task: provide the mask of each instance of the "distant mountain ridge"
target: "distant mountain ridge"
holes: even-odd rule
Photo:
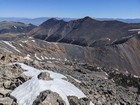
[[[11,22],[3,21],[1,22],[0,23],[0,34],[9,33],[23,33],[24,32],[25,33],[31,30],[36,27],[37,26],[35,26],[31,24],[26,24],[19,22]]]
[[[140,47],[140,39],[139,32],[135,30],[140,28],[140,23],[126,23],[114,20],[110,21],[100,21],[93,19],[90,17],[86,17],[81,19],[69,21],[70,22],[66,22],[63,20],[58,20],[54,18],[51,18],[32,30],[28,33],[29,37],[33,37],[47,42],[55,42],[63,44],[66,43],[72,46],[73,47],[68,46],[68,50],[66,50],[66,54],[68,55],[72,54],[76,59],[80,58],[84,57],[84,61],[85,59],[89,61],[92,59],[94,61],[91,63],[96,63],[103,66],[104,67],[119,68],[120,70],[132,72],[132,73],[140,75],[139,69],[140,67],[139,63],[140,61],[140,53],[139,55],[140,50],[139,45]],[[74,45],[80,45],[85,50],[74,50]],[[82,61],[83,60],[79,59],[78,61]],[[89,50],[91,47],[92,51]],[[90,54],[91,51],[91,56]]]
[[[39,25],[45,21],[53,17],[46,17],[32,18],[18,18],[14,17],[16,18],[12,17],[10,18],[4,17],[6,18],[0,18],[0,21],[9,21],[22,22],[26,24],[30,24],[30,23],[35,25]],[[140,19],[139,18],[133,19],[128,19],[114,18],[94,18],[101,21],[108,20],[116,20],[128,23],[140,23]],[[55,17],[58,19],[62,19],[66,21],[68,21],[77,19],[79,18],[67,18]]]
[[[0,18],[0,21],[11,21],[18,22],[22,22],[26,24],[30,24],[39,25],[45,21],[53,17],[40,17],[38,18]],[[54,18],[61,19],[62,19],[66,21],[74,20],[77,18],[62,18],[56,17]]]
[[[11,22],[4,21],[0,22],[0,40],[12,40],[17,38],[18,37],[22,37],[28,32],[35,28],[36,26],[32,24],[26,24],[19,22]]]
[[[85,17],[85,18],[67,21],[62,19],[53,18],[49,19],[38,26],[30,24],[25,24],[22,22],[10,22],[4,21],[0,22],[0,93],[0,105],[102,105],[139,105],[140,101],[140,32],[140,23],[127,23],[114,20],[108,21],[110,20],[101,21],[94,19],[90,17]]]
[[[110,21],[99,21],[94,19],[90,17],[86,17],[84,18],[67,22],[63,20],[59,20],[54,18],[52,18],[44,22],[36,28],[35,28],[28,33],[29,36],[33,36],[35,38],[48,41],[50,42],[54,42],[69,43],[77,45],[88,46],[92,47],[101,46],[105,45],[110,44],[114,41],[123,37],[127,37],[136,33],[137,32],[131,32],[127,30],[134,29],[139,29],[140,25],[139,23],[132,23],[130,24],[114,20]]]

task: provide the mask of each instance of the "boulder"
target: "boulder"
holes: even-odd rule
[[[82,98],[78,99],[78,97],[72,96],[68,96],[68,98],[70,105],[90,105],[90,100],[87,98]]]
[[[40,94],[33,103],[33,105],[66,105],[66,104],[59,95],[59,94],[56,93],[49,90],[47,90],[40,93]]]
[[[38,79],[47,80],[52,80],[49,73],[45,72],[42,72],[38,75]]]
[[[14,100],[8,97],[4,97],[6,98],[0,98],[0,105],[13,105]]]

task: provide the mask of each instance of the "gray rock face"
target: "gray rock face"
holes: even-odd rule
[[[78,99],[77,97],[73,96],[68,96],[68,98],[70,105],[90,105],[90,100],[87,98],[82,98]]]
[[[47,90],[48,91],[44,91],[40,93],[40,94],[33,103],[33,105],[66,105],[64,101],[62,99],[57,93]]]
[[[12,66],[6,67],[8,66],[4,66],[0,68],[0,82],[1,80],[0,86],[6,89],[8,89],[12,90],[19,86],[19,85],[23,83],[27,80],[30,78],[22,74],[23,72],[20,67],[19,69],[17,65],[17,68],[14,67],[16,66]]]
[[[68,81],[70,82],[83,91],[87,97],[90,97],[91,101],[96,105],[139,105],[140,101],[140,94],[138,93],[139,79],[140,78],[136,78],[132,76],[134,75],[129,76],[129,74],[125,74],[114,69],[107,69],[102,67],[98,67],[86,64],[74,63],[70,62],[72,63],[63,64],[59,63],[53,64],[46,64],[47,67],[50,67],[50,69],[56,72],[58,72],[65,75],[68,75]],[[68,97],[71,104],[72,105],[79,105],[79,99],[75,97]],[[86,101],[82,99],[81,100],[82,105],[88,105],[89,101],[89,100]],[[73,77],[74,78],[69,77],[69,75]],[[77,82],[78,79],[81,82]],[[124,82],[127,80],[128,80],[128,82]]]
[[[0,98],[0,105],[16,105],[13,99],[9,98],[10,97],[6,97],[4,98]]]
[[[2,21],[4,22],[0,22],[0,34],[9,33],[24,33],[28,32],[34,28],[37,27],[31,24],[30,25],[19,22],[10,22]]]
[[[50,74],[46,72],[43,72],[38,75],[38,79],[47,80],[51,80]]]
[[[121,72],[115,68],[109,67],[111,68],[100,67],[96,65],[95,66],[77,62],[79,61],[71,61],[67,60],[65,63],[65,61],[57,60],[57,62],[56,63],[54,58],[50,63],[44,60],[44,62],[36,61],[28,61],[27,63],[30,65],[36,67],[34,68],[46,69],[61,73],[61,74],[72,76],[73,78],[70,77],[66,80],[68,81],[75,85],[77,88],[81,89],[86,96],[91,99],[92,103],[93,101],[95,105],[139,105],[140,103],[140,78],[137,77],[128,73]],[[0,56],[0,104],[3,105],[16,105],[16,99],[12,98],[11,99],[10,93],[17,87],[26,81],[30,78],[22,74],[24,72],[23,71],[19,65],[6,65],[10,62],[18,61],[21,60],[19,56],[18,60],[17,61],[17,56],[13,56],[8,55],[4,56]],[[60,96],[56,93],[55,93],[48,90],[47,91],[41,92],[34,102],[33,105],[65,105],[65,103]],[[89,105],[90,100],[86,98],[78,99],[77,97],[69,96],[68,98],[71,105]],[[45,73],[43,72],[38,75],[38,79],[45,80],[49,80],[51,79],[49,73]],[[55,48],[50,47],[51,51],[55,51],[55,52],[54,56],[57,52],[56,48],[58,48],[59,50],[64,50],[59,48],[56,43],[57,47]],[[79,80],[81,82],[77,82],[75,79]],[[40,57],[38,53],[38,57],[41,58],[41,55]],[[44,50],[38,50],[41,52]],[[36,48],[35,45],[34,48]],[[27,47],[29,50],[28,46]]]
[[[23,72],[19,65],[15,65],[17,64],[11,66],[7,64],[8,65],[4,64],[6,65],[0,65],[0,105],[17,105],[16,100],[16,98],[15,100],[13,96],[13,99],[10,95],[11,92],[17,87],[29,79],[30,78],[22,74]]]
[[[30,36],[34,36],[35,38],[52,42],[59,42],[68,43],[85,46],[94,46],[94,41],[96,41],[109,38],[111,41],[117,39],[121,37],[123,37],[133,34],[127,31],[130,29],[140,27],[140,24],[129,24],[117,21],[98,21],[93,19],[89,17],[86,17],[84,18],[68,22],[62,21],[64,20],[50,19],[43,23],[38,27],[32,30],[28,33]],[[102,44],[100,44],[104,46],[105,45],[109,42],[107,40],[107,43]],[[103,42],[105,41],[101,41],[101,43]]]

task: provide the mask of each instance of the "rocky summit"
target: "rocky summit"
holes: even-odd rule
[[[46,21],[39,26],[29,25],[17,22],[5,22],[1,22],[0,24],[4,24],[2,27],[7,31],[0,31],[0,100],[0,105],[140,105],[140,53],[140,41],[139,30],[140,24],[136,23],[130,24],[117,21],[98,21],[93,19],[89,17],[84,18],[67,22],[53,18]]]

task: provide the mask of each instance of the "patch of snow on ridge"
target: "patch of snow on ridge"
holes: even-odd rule
[[[27,40],[23,41],[21,42],[23,43],[27,43],[29,41]]]
[[[15,46],[14,47],[10,41],[3,41],[4,43],[11,47],[18,52],[21,53]]]
[[[13,27],[17,29],[16,25],[15,27],[14,25]]]
[[[76,81],[76,82],[80,83],[82,82],[77,79],[69,75],[68,76]]]
[[[33,60],[29,57],[31,57],[28,53],[27,56],[24,57],[24,59],[32,61]]]
[[[135,75],[132,77],[138,78],[140,78],[136,75]]]
[[[35,40],[32,40],[32,42],[35,42]]]
[[[140,29],[130,29],[127,31],[140,31]]]
[[[45,59],[48,59],[48,57],[45,57]]]
[[[66,105],[70,105],[68,101],[67,96],[75,96],[79,98],[81,98],[86,97],[84,93],[79,89],[72,84],[63,79],[63,78],[67,78],[65,76],[59,73],[51,72],[53,71],[43,70],[39,70],[30,66],[26,65],[22,63],[14,63],[21,65],[21,68],[25,70],[24,73],[25,75],[30,76],[33,78],[24,83],[15,89],[15,90],[10,94],[16,98],[19,105],[32,105],[33,102],[40,93],[41,92],[45,90],[50,90],[59,94],[61,98],[65,101]],[[53,80],[47,80],[49,81],[41,80],[40,80],[36,77],[42,72],[48,72]],[[94,105],[91,101],[90,104],[90,105]]]
[[[41,56],[41,59],[44,60],[44,58],[45,57]]]
[[[90,100],[90,105],[95,105],[91,102]]]
[[[24,46],[22,44],[18,44],[22,47]]]
[[[39,58],[35,52],[35,58],[40,61],[43,60]]]

